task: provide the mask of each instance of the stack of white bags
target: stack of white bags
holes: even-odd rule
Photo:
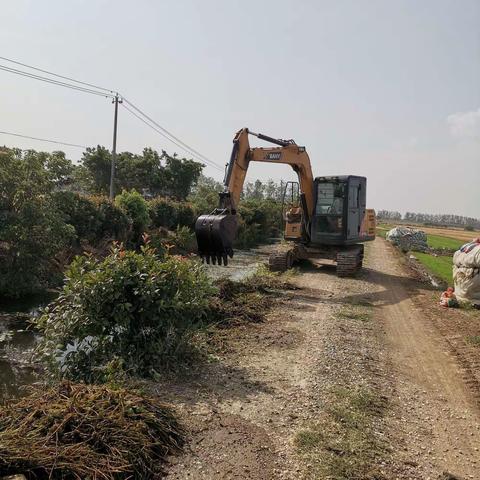
[[[462,246],[460,250],[456,251],[453,257],[453,276],[455,288],[455,294],[458,300],[463,301],[467,301],[475,304],[480,305],[480,238],[478,238]]]

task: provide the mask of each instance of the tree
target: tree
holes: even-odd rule
[[[165,161],[164,174],[164,181],[163,188],[157,189],[157,192],[167,196],[171,196],[179,200],[185,200],[193,187],[197,182],[204,167],[201,163],[183,158],[179,158],[175,155],[171,156],[162,150],[161,160]]]
[[[48,165],[56,162],[61,156],[29,150],[23,152],[18,149],[1,148],[0,153],[0,296],[18,296],[36,291],[51,284],[59,273],[53,258],[68,244],[75,235],[73,227],[65,223],[60,212],[55,208],[50,195],[59,179],[58,174],[48,170]]]
[[[156,196],[160,195],[173,197],[179,200],[185,200],[192,188],[196,184],[203,168],[203,164],[184,158],[180,158],[175,155],[171,156],[164,151],[160,154],[151,148],[145,148],[141,154],[134,154],[130,152],[122,152],[117,155],[116,164],[115,187],[116,191],[134,189],[141,193]],[[103,147],[99,146],[94,149],[87,149],[82,158],[80,171],[86,181],[83,182],[91,193],[102,194],[108,194],[111,170],[111,153]]]
[[[84,179],[90,194],[91,193],[108,195],[109,189],[111,170],[111,154],[106,148],[99,145],[95,148],[87,148],[82,157],[81,164],[85,171]]]
[[[192,204],[197,215],[207,213],[209,213],[219,205],[219,198],[218,194],[223,190],[223,185],[212,178],[200,175],[198,180],[192,191],[188,199]]]

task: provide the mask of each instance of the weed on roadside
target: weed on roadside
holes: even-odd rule
[[[471,344],[476,346],[480,347],[480,335],[470,335],[466,337],[466,341]]]
[[[364,322],[370,321],[371,317],[371,313],[369,309],[365,306],[361,307],[347,306],[349,307],[344,307],[337,313],[337,317],[342,319],[351,320],[356,320]]]
[[[378,419],[383,416],[388,404],[387,399],[368,387],[349,388],[342,387],[333,389],[326,409],[318,422],[297,433],[294,442],[298,452],[308,461],[310,478],[326,478],[340,480],[382,478],[376,466],[388,453],[388,446],[376,432],[375,426]]]

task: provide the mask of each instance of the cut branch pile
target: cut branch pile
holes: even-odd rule
[[[227,279],[220,279],[216,283],[219,292],[217,297],[212,299],[211,304],[211,311],[214,318],[218,319],[219,325],[228,325],[251,322],[255,323],[263,321],[266,314],[274,304],[271,299],[272,295],[278,294],[278,290],[296,290],[299,288],[283,276],[273,273],[260,272],[245,280],[240,282],[234,281]],[[277,297],[276,302],[281,301]]]
[[[30,478],[95,479],[118,479],[135,478],[148,479],[158,475],[167,455],[179,451],[183,444],[181,429],[167,406],[140,393],[109,387],[64,382],[48,389],[32,388],[28,396],[11,402],[0,408],[0,476],[22,472]]]

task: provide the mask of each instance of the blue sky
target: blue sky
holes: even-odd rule
[[[160,1],[2,1],[1,55],[118,90],[179,137],[219,164],[228,160],[234,132],[243,126],[274,136],[293,139],[306,146],[316,175],[357,173],[368,177],[368,203],[375,208],[460,214],[480,217],[480,2],[476,0],[443,1],[439,0],[273,1],[168,0]],[[102,144],[111,147],[112,105],[106,100],[0,72],[0,130],[88,145]],[[178,150],[121,108],[118,150],[140,151],[144,146]],[[288,167],[256,164],[249,171],[248,179],[294,178]],[[49,150],[51,145],[0,136],[0,143]],[[81,150],[65,148],[70,157],[78,160]],[[221,173],[208,167],[206,173],[221,179]]]

